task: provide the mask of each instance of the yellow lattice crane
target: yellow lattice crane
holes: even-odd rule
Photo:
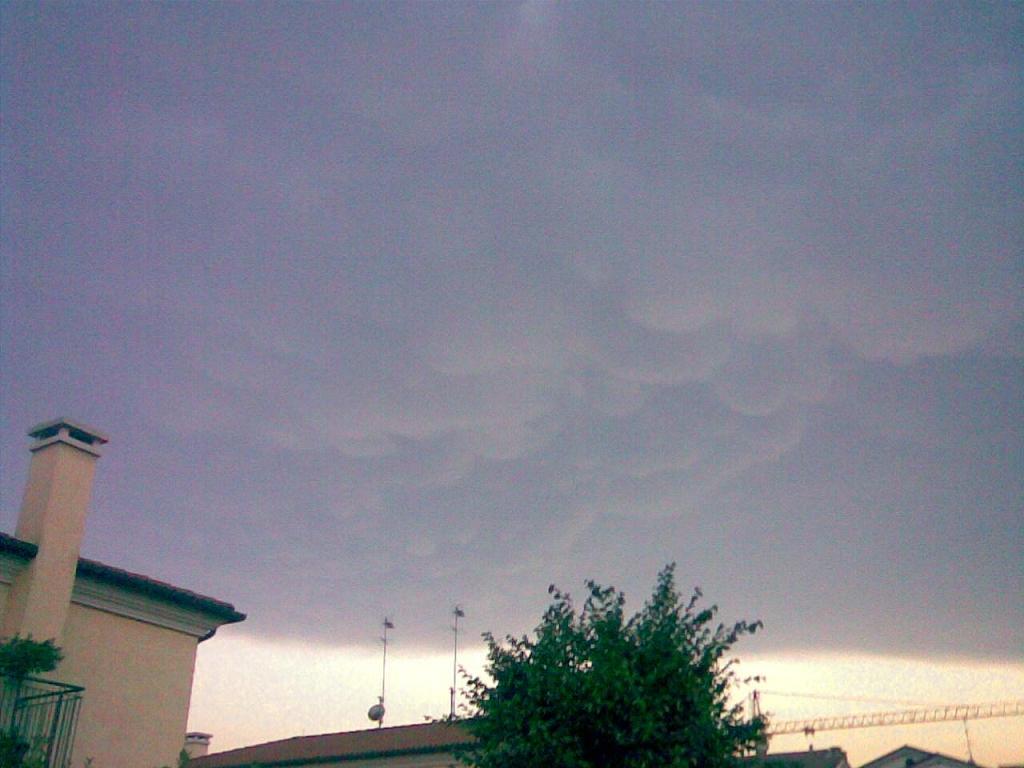
[[[819,731],[841,730],[859,728],[970,720],[1001,717],[1024,716],[1024,700],[988,703],[945,705],[899,710],[835,716],[826,716],[782,721],[770,724],[767,736],[802,733],[809,736]]]

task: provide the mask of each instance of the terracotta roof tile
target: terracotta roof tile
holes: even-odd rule
[[[246,618],[245,614],[236,611],[232,604],[209,597],[139,574],[134,573],[85,558],[80,558],[77,567],[78,575],[88,577],[150,596],[159,598],[213,615],[227,623],[240,622]]]
[[[256,745],[208,755],[190,760],[190,768],[228,768],[253,764],[265,766],[352,760],[406,754],[422,754],[447,751],[470,741],[470,735],[457,724],[438,722],[298,737]]]
[[[160,599],[209,614],[228,624],[245,620],[245,615],[235,610],[233,605],[142,575],[80,557],[77,568],[78,576],[84,576],[142,594]],[[25,559],[32,559],[36,554],[38,549],[36,545],[0,532],[0,552],[6,552]]]
[[[770,766],[774,768],[848,768],[847,756],[843,750],[836,747],[822,750],[811,750],[799,752],[779,753],[768,754],[764,757],[747,757],[742,759],[741,765],[753,768],[760,766]]]
[[[0,532],[0,552],[4,552],[16,555],[24,559],[33,559],[37,553],[38,549],[37,545],[16,538],[7,534]]]

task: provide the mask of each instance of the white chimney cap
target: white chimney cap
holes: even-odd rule
[[[28,431],[28,435],[36,440],[30,447],[30,451],[35,451],[56,442],[64,442],[98,456],[100,446],[110,441],[105,433],[83,423],[63,417],[55,419],[38,424]]]

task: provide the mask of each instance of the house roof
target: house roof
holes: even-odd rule
[[[0,553],[6,553],[11,554],[25,560],[29,560],[35,557],[38,551],[37,545],[16,538],[0,532]]]
[[[833,747],[828,749],[769,754],[762,757],[747,757],[742,759],[741,765],[748,766],[759,766],[766,765],[778,768],[785,768],[791,766],[795,768],[849,768],[849,764],[845,753],[841,748]]]
[[[471,742],[473,737],[459,724],[437,722],[402,726],[297,737],[216,753],[193,759],[189,768],[239,768],[250,765],[271,766],[304,765],[331,762],[341,762],[419,754],[446,752]],[[849,768],[846,754],[842,749],[834,747],[829,749],[773,754],[762,757],[744,758],[741,764],[752,767],[764,765],[799,768]]]
[[[189,762],[190,768],[229,768],[254,764],[273,766],[329,762],[340,762],[406,755],[446,752],[470,742],[471,737],[460,725],[443,722],[428,723],[290,738],[198,757]]]
[[[238,612],[231,604],[184,589],[164,582],[85,558],[78,558],[77,574],[140,594],[159,599],[213,616],[225,623],[240,622],[246,618],[245,614]],[[32,560],[39,548],[34,544],[0,532],[0,553],[7,553],[25,560]]]
[[[900,768],[920,768],[958,766],[966,768],[982,768],[976,764],[936,752],[931,752],[908,745],[904,745],[865,764],[861,768],[880,768],[884,766],[896,766]]]

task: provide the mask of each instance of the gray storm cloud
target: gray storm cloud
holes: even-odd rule
[[[1021,326],[1021,90],[1018,7],[590,6],[532,3],[492,6],[148,6],[3,8],[2,255],[3,525],[12,528],[25,460],[21,428],[64,409],[113,433],[86,542],[89,555],[233,599],[251,615],[250,631],[352,641],[371,639],[380,614],[392,610],[413,643],[446,643],[444,612],[463,601],[480,630],[523,631],[538,617],[549,581],[571,588],[594,576],[640,597],[667,560],[729,611],[766,619],[765,644],[997,655],[1021,650]]]

